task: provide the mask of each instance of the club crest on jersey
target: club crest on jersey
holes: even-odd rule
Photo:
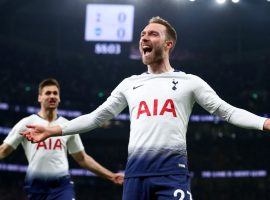
[[[46,150],[62,150],[62,146],[61,141],[59,138],[55,140],[53,140],[50,138],[49,138],[46,140],[38,143],[36,147],[36,150],[40,150],[38,149],[43,148]]]
[[[177,89],[176,85],[178,84],[178,81],[175,81],[174,78],[172,82],[173,84],[172,90],[176,90]]]
[[[154,99],[153,102],[153,110],[150,110],[149,108],[152,103],[152,102],[141,101],[139,104],[139,106],[137,114],[137,119],[139,119],[141,115],[151,116],[164,115],[164,113],[171,113],[173,117],[177,117],[176,114],[176,112],[173,100],[171,99],[167,99],[163,105],[159,105],[158,99]]]

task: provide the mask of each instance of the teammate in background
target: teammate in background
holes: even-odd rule
[[[232,106],[221,99],[208,84],[199,77],[176,70],[170,65],[169,56],[177,41],[177,35],[175,29],[166,21],[159,17],[153,17],[141,33],[139,45],[143,63],[147,65],[148,71],[140,75],[132,76],[123,80],[115,89],[104,103],[93,112],[79,117],[66,123],[51,127],[31,125],[26,127],[30,128],[22,133],[27,139],[34,142],[38,142],[52,136],[67,135],[86,132],[102,125],[105,121],[110,119],[117,115],[127,106],[129,107],[131,122],[130,128],[129,155],[125,173],[123,200],[149,200],[153,199],[160,200],[191,200],[190,180],[187,162],[186,141],[186,133],[189,119],[194,103],[196,102],[209,112],[218,116],[232,124],[245,128],[270,131],[270,120],[253,114],[247,111]]]
[[[60,87],[56,79],[46,79],[40,83],[39,88],[38,102],[40,103],[41,109],[38,114],[34,114],[19,121],[11,131],[0,147],[0,160],[6,157],[17,148],[17,146],[21,143],[24,149],[29,164],[26,175],[25,188],[28,198],[32,200],[43,199],[66,200],[75,200],[75,195],[73,185],[69,173],[67,154],[67,150],[79,165],[98,175],[111,181],[116,184],[123,184],[123,174],[119,173],[113,173],[102,166],[98,163],[84,151],[84,147],[78,134],[62,137],[54,137],[38,143],[32,143],[26,140],[20,133],[28,123],[32,123],[47,126],[53,126],[67,122],[68,120],[57,115],[57,109],[60,102]]]

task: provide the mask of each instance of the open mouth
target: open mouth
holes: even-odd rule
[[[57,102],[53,100],[52,100],[48,102],[50,103],[48,104],[55,104]]]
[[[142,46],[143,54],[146,55],[150,54],[152,51],[152,47],[148,46],[144,45],[146,46]]]

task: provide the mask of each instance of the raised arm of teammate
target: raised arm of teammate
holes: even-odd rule
[[[3,159],[8,156],[14,151],[13,147],[5,143],[3,143],[0,147],[0,159]]]
[[[90,171],[101,177],[111,181],[115,184],[122,185],[124,180],[124,174],[122,173],[114,173],[107,169],[102,166],[97,162],[90,156],[84,151],[82,151],[75,153],[71,154],[75,161],[82,167],[89,170]]]

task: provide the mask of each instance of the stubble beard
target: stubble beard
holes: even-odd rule
[[[45,110],[52,111],[57,109],[59,104],[59,103],[56,102],[54,105],[50,105],[49,103],[46,105],[44,105]]]
[[[146,56],[142,56],[142,62],[146,65],[156,64],[161,62],[163,60],[164,56],[164,52],[163,47],[159,46],[161,47],[159,47],[156,49],[155,50],[153,49],[150,56],[144,57]]]

